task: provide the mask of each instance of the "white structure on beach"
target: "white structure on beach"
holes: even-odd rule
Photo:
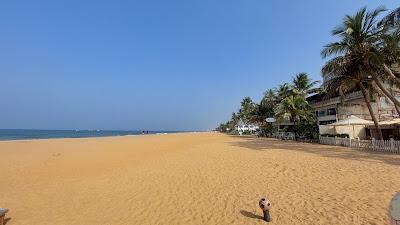
[[[369,120],[365,120],[353,115],[349,115],[348,118],[339,121],[328,125],[319,125],[319,130],[321,134],[341,134],[343,133],[348,134],[351,139],[358,138],[365,139],[367,135],[366,134],[366,129],[369,125],[373,125],[373,122]]]
[[[248,131],[253,132],[257,132],[255,131],[259,130],[259,126],[254,125],[250,124],[252,125],[239,124],[241,125],[236,126],[236,129],[239,133],[242,132]]]

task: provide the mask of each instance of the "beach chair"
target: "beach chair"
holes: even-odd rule
[[[0,225],[4,225],[5,223],[5,215],[8,211],[8,209],[0,208]]]

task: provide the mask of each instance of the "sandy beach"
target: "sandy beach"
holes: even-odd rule
[[[9,208],[7,225],[60,225],[83,224],[97,225],[158,224],[267,224],[259,218],[263,215],[258,207],[258,199],[266,194],[272,202],[272,224],[364,224],[388,224],[387,210],[389,202],[396,191],[400,191],[400,156],[357,151],[346,148],[251,137],[236,137],[213,133],[181,134],[95,138],[18,141],[0,141],[0,207]]]

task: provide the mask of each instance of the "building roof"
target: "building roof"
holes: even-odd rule
[[[379,125],[382,127],[386,128],[395,127],[396,125],[400,125],[400,118],[395,118],[395,119],[384,121],[379,122]],[[371,126],[373,125],[368,125]]]

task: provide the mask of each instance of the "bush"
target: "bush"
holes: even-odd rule
[[[349,138],[349,134],[343,133],[341,134],[322,134],[319,136],[326,137],[334,137],[345,138]]]
[[[303,121],[298,122],[294,128],[294,129],[296,136],[298,136],[312,139],[318,137],[318,126],[315,122]]]
[[[250,135],[252,133],[248,130],[245,130],[245,132],[244,130],[242,134],[245,135]]]

